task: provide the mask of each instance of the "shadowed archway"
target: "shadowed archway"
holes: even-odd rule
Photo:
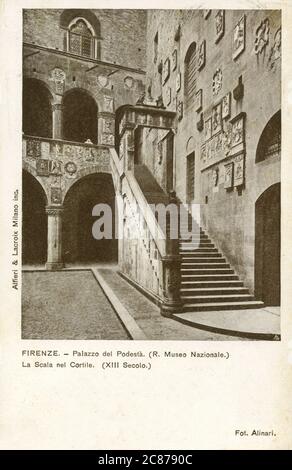
[[[89,175],[82,178],[74,184],[69,190],[65,198],[64,204],[63,223],[63,258],[65,262],[72,263],[117,262],[118,244],[116,239],[105,239],[97,240],[93,238],[92,231],[93,224],[96,219],[92,214],[93,207],[99,203],[108,204],[111,208],[113,216],[113,232],[114,234],[115,212],[115,193],[111,175],[107,174],[99,173]]]
[[[96,102],[85,90],[75,89],[76,90],[71,90],[63,97],[63,139],[83,143],[89,139],[92,143],[97,144],[98,116],[97,118],[98,110]]]
[[[31,174],[24,170],[23,175],[22,192],[23,196],[22,201],[22,263],[37,265],[46,263],[47,253],[47,216],[45,208],[46,208],[47,199],[43,189],[39,182]]]
[[[24,134],[29,135],[50,138],[52,137],[52,110],[51,103],[52,97],[46,85],[39,80],[28,78],[24,80],[23,87],[23,130]]]
[[[256,202],[255,209],[255,292],[257,299],[262,300],[267,305],[276,306],[280,305],[280,215],[281,211],[280,196],[280,182],[271,186],[265,191],[261,195]]]

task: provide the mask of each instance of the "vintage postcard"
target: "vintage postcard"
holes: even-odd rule
[[[122,2],[13,0],[2,2],[1,13],[1,229],[1,379],[1,449],[291,449],[292,413],[290,397],[292,392],[291,239],[291,45],[292,5],[285,1],[228,1],[182,2],[179,10],[175,2]]]

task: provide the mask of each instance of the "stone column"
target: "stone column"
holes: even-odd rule
[[[177,212],[172,215],[178,217],[176,234],[175,232],[170,237],[170,220],[166,218],[166,256],[162,257],[163,271],[163,294],[164,298],[161,307],[161,313],[165,316],[169,316],[173,313],[180,311],[182,307],[182,304],[180,296],[181,278],[181,257],[179,251],[179,235],[180,231],[179,222],[179,209],[175,191],[169,191],[169,204],[174,204],[177,208]]]
[[[163,270],[163,294],[164,298],[161,307],[161,314],[165,316],[169,316],[173,313],[181,311],[182,305],[180,296],[181,274],[180,270],[181,268],[181,259],[179,255],[168,255],[162,258]]]
[[[53,117],[53,130],[52,135],[53,139],[62,139],[62,127],[63,111],[63,107],[61,103],[56,103],[52,105]]]
[[[47,250],[47,259],[46,268],[49,270],[58,270],[63,268],[64,264],[62,261],[62,214],[63,210],[62,206],[46,206],[46,212],[48,216],[48,236],[47,241],[48,245]]]

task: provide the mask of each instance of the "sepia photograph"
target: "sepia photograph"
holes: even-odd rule
[[[281,210],[280,171],[281,149],[281,10],[201,10],[69,9],[23,9],[22,195],[22,339],[63,340],[75,339],[84,340],[280,340],[280,222]]]

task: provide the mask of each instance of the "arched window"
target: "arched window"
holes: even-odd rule
[[[281,111],[278,111],[269,121],[263,131],[258,144],[256,155],[256,162],[259,162],[273,156],[280,156],[281,150]]]
[[[68,49],[71,53],[86,57],[95,58],[96,56],[96,40],[93,29],[89,23],[85,19],[81,18],[75,18],[69,26],[69,45]]]
[[[60,16],[60,27],[65,30],[64,39],[64,50],[77,55],[95,59],[99,59],[101,52],[100,53],[101,35],[100,22],[94,12],[88,9],[64,9]]]
[[[196,47],[196,43],[192,43],[189,48],[185,57],[184,83],[185,107],[189,107],[195,103],[196,86],[197,72]]]
[[[97,144],[98,125],[97,121],[98,109],[95,100],[84,90],[76,88],[69,91],[64,95],[62,103],[63,105],[63,138],[66,140],[84,143],[89,140],[94,144]]]
[[[23,84],[23,130],[24,134],[28,135],[48,138],[52,138],[52,107],[51,105],[52,97],[45,84],[41,81],[36,79],[26,78]]]

